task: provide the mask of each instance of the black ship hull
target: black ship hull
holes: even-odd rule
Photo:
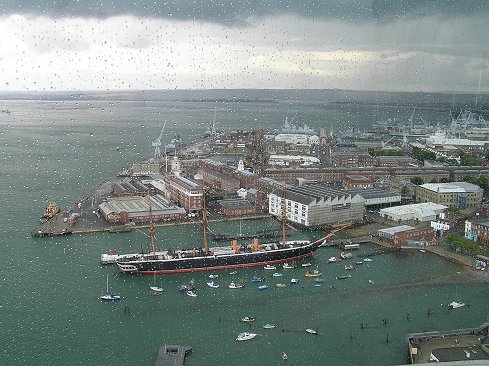
[[[311,243],[307,242],[302,244],[298,243],[291,244],[283,247],[276,247],[253,252],[216,254],[200,256],[202,255],[178,257],[157,259],[147,258],[140,260],[118,261],[117,264],[120,271],[133,274],[170,274],[211,271],[253,267],[284,263],[310,257],[314,254],[320,243]]]

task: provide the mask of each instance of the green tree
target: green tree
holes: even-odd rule
[[[413,147],[412,154],[413,158],[414,158],[420,161],[429,160],[435,160],[436,158],[436,154],[432,152],[428,151],[422,149],[417,147]]]
[[[475,155],[471,154],[462,154],[461,159],[460,165],[465,166],[476,166],[481,165],[481,160],[476,157]]]
[[[411,178],[410,182],[416,185],[420,185],[424,184],[424,182],[422,178],[418,176]]]
[[[402,187],[400,192],[401,194],[401,196],[407,196],[409,194],[409,190],[407,186],[405,185],[403,186]]]

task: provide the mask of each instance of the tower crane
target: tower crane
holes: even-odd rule
[[[161,155],[160,149],[161,143],[161,139],[165,129],[166,125],[166,121],[165,121],[160,133],[159,137],[156,140],[152,142],[152,146],[155,147],[154,156],[155,158],[159,158]]]
[[[396,137],[394,136],[391,137],[386,141],[385,142],[381,141],[382,147],[383,148],[385,148],[388,143]]]

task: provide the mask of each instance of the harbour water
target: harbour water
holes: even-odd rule
[[[288,354],[290,364],[389,365],[406,363],[405,334],[413,332],[477,326],[487,320],[489,290],[486,284],[457,284],[462,268],[435,256],[417,251],[377,256],[353,271],[344,271],[344,263],[328,264],[326,259],[341,252],[335,248],[320,248],[311,263],[322,271],[325,282],[320,288],[304,277],[305,269],[279,270],[284,276],[274,278],[262,269],[241,270],[236,276],[219,272],[219,290],[206,287],[207,274],[149,277],[118,274],[114,266],[99,266],[100,254],[111,249],[126,251],[148,247],[148,238],[138,232],[45,238],[32,238],[30,234],[45,206],[53,201],[62,206],[74,202],[98,182],[109,179],[132,162],[142,160],[152,155],[151,141],[156,138],[165,119],[169,122],[165,143],[177,132],[189,139],[200,136],[212,118],[216,103],[169,101],[10,101],[0,102],[12,113],[0,115],[2,210],[0,214],[0,360],[11,365],[51,365],[62,364],[99,365],[151,365],[161,344],[185,344],[194,349],[186,365],[234,365],[246,360],[251,365],[272,365],[281,363],[281,351]],[[218,129],[254,128],[262,126],[280,127],[285,117],[298,113],[296,122],[314,127],[349,126],[354,122],[357,128],[392,114],[398,107],[360,106],[348,111],[348,106],[314,102],[289,101],[280,103],[218,103]],[[201,232],[198,226],[158,228],[156,234],[159,249],[176,248],[182,243],[200,243]],[[111,290],[122,295],[124,299],[115,303],[102,303],[97,298],[105,292],[107,273]],[[178,292],[178,286],[195,279],[198,298],[191,298]],[[266,276],[270,289],[259,291],[250,281],[253,275]],[[239,232],[239,222],[216,224],[216,232]],[[260,335],[250,342],[235,342],[238,333],[250,330]],[[251,232],[269,223],[244,221],[242,231]],[[457,299],[470,303],[469,307],[448,311],[447,304]],[[166,289],[163,295],[151,296],[147,288],[154,282]],[[422,118],[447,119],[447,111],[432,110]],[[226,287],[232,280],[247,282],[243,289],[231,290]],[[292,237],[314,237],[321,232],[291,233]],[[251,326],[238,321],[247,315],[257,319]],[[351,272],[352,278],[340,281],[334,277]],[[305,328],[318,328],[318,337],[306,333]],[[261,329],[264,323],[275,323],[277,328],[269,330]],[[291,277],[301,278],[298,285],[289,285]],[[288,283],[286,288],[275,288],[277,282]],[[404,108],[400,114],[410,115],[410,109]]]

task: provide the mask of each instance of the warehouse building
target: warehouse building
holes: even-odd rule
[[[151,219],[155,222],[178,220],[185,218],[186,214],[185,209],[179,207],[173,204],[164,197],[160,195],[148,196],[143,197],[139,196],[114,198],[111,198],[99,205],[100,212],[108,222],[114,224],[118,223],[125,224],[132,222],[149,222]]]
[[[282,206],[285,202],[287,220],[291,221],[306,227],[318,227],[326,225],[347,222],[357,222],[363,220],[364,203],[365,199],[358,194],[350,194],[346,192],[330,188],[326,186],[317,184],[317,185],[290,186],[285,189],[285,191],[280,189],[269,195],[269,213],[280,218],[282,214]]]
[[[432,202],[451,207],[456,207],[460,209],[475,207],[477,207],[481,204],[483,195],[483,189],[477,185],[466,182],[454,182],[450,183],[428,183],[416,187],[416,202]]]
[[[397,203],[401,202],[401,194],[397,193],[388,192],[377,188],[365,188],[363,189],[351,189],[347,191],[349,193],[353,195],[358,194],[362,196],[365,200],[365,207],[380,206],[389,206],[393,203]]]
[[[395,221],[399,223],[407,221],[417,221],[421,222],[432,221],[436,221],[439,214],[443,212],[449,207],[442,205],[430,202],[429,202],[407,205],[385,208],[380,210],[379,213],[382,218],[384,218]]]
[[[433,244],[435,237],[434,230],[430,227],[417,228],[407,225],[402,225],[383,229],[377,231],[377,236],[382,239],[391,242],[395,246],[407,245],[408,242],[417,240],[419,243],[423,243],[425,245]]]
[[[249,215],[255,213],[256,209],[254,205],[250,202],[244,199],[239,199],[233,198],[235,199],[226,199],[217,201],[216,208],[220,211],[226,216],[234,216]]]

